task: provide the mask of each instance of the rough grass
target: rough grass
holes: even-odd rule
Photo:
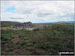
[[[69,23],[70,24],[48,24],[48,26],[44,26],[43,28],[36,28],[32,30],[21,29],[19,30],[12,30],[6,29],[8,30],[1,29],[1,45],[2,43],[1,47],[2,46],[1,50],[2,48],[1,52],[4,56],[4,54],[10,54],[8,55],[12,54],[16,54],[14,55],[18,54],[18,55],[22,54],[25,55],[23,54],[28,55],[28,54],[31,55],[31,54],[38,55],[45,55],[54,54],[52,55],[57,54],[59,53],[57,52],[64,51],[74,51],[74,30],[73,26],[74,28],[73,24]]]

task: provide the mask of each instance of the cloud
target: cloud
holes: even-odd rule
[[[48,16],[53,14],[49,13],[41,13],[43,12],[37,14],[38,17],[43,17]]]
[[[70,21],[74,20],[74,1],[1,1],[1,20],[3,21],[7,21],[5,20],[10,21],[15,21],[24,22],[28,21],[35,22],[50,22],[65,21]],[[14,12],[16,13],[13,13]]]

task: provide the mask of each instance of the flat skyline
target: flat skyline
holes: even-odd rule
[[[30,21],[34,23],[38,23],[53,22],[62,22],[62,21],[66,22],[70,22],[75,21],[74,18],[74,1],[17,1],[13,0],[15,1],[1,1],[1,21],[7,21],[22,22],[26,22]]]

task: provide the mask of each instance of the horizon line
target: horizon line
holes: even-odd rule
[[[57,23],[60,22],[58,23],[64,22],[75,23],[75,21],[58,21],[56,22],[32,22],[33,23]],[[12,21],[0,21],[1,22],[13,22],[24,23],[24,22]],[[27,22],[31,22],[31,21],[25,21]]]

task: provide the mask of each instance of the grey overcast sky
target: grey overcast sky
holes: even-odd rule
[[[52,22],[65,21],[74,21],[74,1],[18,1],[12,0],[14,1],[1,1],[1,21],[10,21],[25,22],[30,21],[34,23],[48,22]]]

